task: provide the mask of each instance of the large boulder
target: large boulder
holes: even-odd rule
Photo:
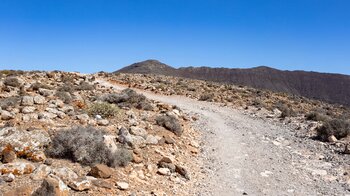
[[[18,157],[26,158],[30,160],[36,160],[42,153],[44,149],[51,141],[51,140],[47,132],[43,130],[39,130],[27,131],[19,130],[13,127],[7,127],[0,129],[0,152],[2,152],[6,147],[11,146]]]

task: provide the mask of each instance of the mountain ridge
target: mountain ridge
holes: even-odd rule
[[[247,68],[243,69],[239,68],[213,68],[205,66],[199,67],[185,67],[175,68],[156,60],[146,60],[125,67],[113,73],[128,73],[155,74],[196,79],[234,84],[247,86],[259,89],[271,90],[277,92],[281,92],[290,93],[299,96],[303,96],[328,102],[350,106],[350,76],[342,74],[325,73],[297,70],[294,71],[280,70],[266,66],[260,66],[252,68]]]

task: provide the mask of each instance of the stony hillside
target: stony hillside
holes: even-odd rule
[[[220,68],[198,67],[185,67],[176,69],[154,60],[150,61],[145,61],[134,64],[117,71],[117,72],[123,73],[161,74],[162,75],[183,77],[193,79],[198,79],[211,81],[228,83],[253,87],[253,88],[264,89],[280,92],[284,92],[292,94],[339,104],[350,105],[350,76],[342,75],[300,71],[282,71],[266,67],[260,67],[249,69],[236,69]]]
[[[185,195],[193,191],[193,184],[200,174],[196,172],[200,164],[196,160],[198,149],[199,134],[188,125],[192,118],[174,106],[152,101],[130,89],[116,91],[95,82],[95,76],[76,73],[54,72],[37,72],[4,71],[0,73],[0,195],[134,195],[165,195]]]

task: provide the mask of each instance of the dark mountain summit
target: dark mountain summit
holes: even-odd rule
[[[148,60],[143,62],[135,63],[116,72],[129,73],[157,74],[190,78],[219,82],[229,83],[248,86],[256,88],[288,93],[317,99],[333,103],[338,103],[350,106],[350,76],[338,74],[334,74],[299,71],[283,71],[264,66],[248,69],[211,68],[209,67],[184,67],[177,69],[155,60]]]
[[[128,73],[132,73],[151,74],[149,73],[156,74],[167,75],[171,75],[177,71],[176,69],[172,67],[160,62],[156,60],[146,60],[146,61],[135,63],[129,66],[123,68],[117,71],[118,72]]]

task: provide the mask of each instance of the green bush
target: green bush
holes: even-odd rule
[[[95,103],[94,103],[89,106],[87,111],[90,116],[100,115],[105,118],[114,117],[119,115],[120,114],[120,110],[118,106],[104,102],[97,102]]]

